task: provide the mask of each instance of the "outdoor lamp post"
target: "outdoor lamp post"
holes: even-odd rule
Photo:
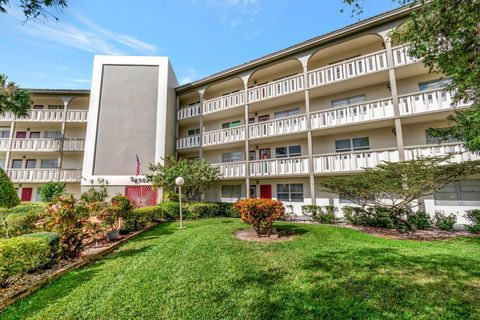
[[[183,227],[183,222],[182,207],[182,203],[181,186],[184,185],[184,181],[185,182],[183,177],[177,177],[175,181],[176,185],[178,186],[179,192],[179,200],[180,218],[180,229],[184,228]]]

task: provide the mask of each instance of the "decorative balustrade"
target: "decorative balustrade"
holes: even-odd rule
[[[245,177],[246,173],[245,168],[246,170],[246,166],[245,162],[230,162],[228,163],[219,163],[213,164],[211,165],[215,166],[219,168],[220,177],[223,178],[238,178]]]
[[[431,90],[433,91],[418,92],[418,93],[403,95],[399,97],[399,107],[401,115],[405,115],[421,113],[425,112],[443,110],[452,108],[451,104],[452,102],[452,93],[447,91],[441,90]],[[464,107],[470,105],[470,102],[462,102],[457,105],[457,107]]]
[[[177,139],[177,149],[185,149],[189,148],[198,147],[200,146],[200,135],[193,135],[195,136],[190,136],[183,138],[181,138]]]
[[[394,116],[394,110],[392,102],[392,99],[385,99],[383,100],[379,100],[356,105],[334,108],[312,113],[311,116],[311,128],[316,129],[357,123],[366,121],[390,118]]]
[[[1,138],[0,141],[0,151],[8,151],[9,147],[9,140],[11,139],[7,138]]]
[[[265,84],[255,87],[248,89],[248,102],[251,103],[268,99],[283,95],[293,93],[305,89],[304,77],[303,74],[299,74]]]
[[[63,151],[84,151],[85,147],[85,140],[83,139],[65,139],[63,145]]]
[[[203,146],[206,146],[222,144],[235,142],[244,141],[246,136],[245,131],[245,125],[237,127],[206,132],[203,135]]]
[[[29,138],[31,139],[23,138],[13,138],[11,144],[11,151],[43,151],[47,152],[52,151],[58,151],[60,148],[60,140],[56,139],[51,139]]]
[[[249,162],[250,176],[266,176],[289,175],[294,175],[309,174],[308,157],[292,157],[290,158],[283,158],[253,161]]]
[[[394,66],[398,66],[403,65],[410,63],[420,61],[409,54],[410,45],[408,44],[404,44],[406,45],[402,45],[392,48],[392,51]]]
[[[277,119],[251,124],[250,123],[248,127],[249,131],[249,138],[252,139],[266,137],[270,137],[279,135],[295,133],[304,131],[307,129],[306,120],[306,115],[299,115],[295,116]]]
[[[16,183],[28,183],[26,182],[36,183],[53,181],[66,182],[79,182],[81,178],[81,169],[7,169],[7,173],[11,180]]]
[[[399,161],[399,154],[398,150],[392,149],[386,150],[372,150],[343,153],[326,154],[313,157],[314,167],[314,173],[325,173],[346,172],[357,171],[363,168],[370,168],[375,167],[380,163],[386,161],[394,162]]]
[[[179,108],[177,111],[177,119],[180,120],[181,120],[198,116],[201,114],[201,104],[195,104],[197,105],[187,106],[189,107]]]
[[[13,121],[15,117],[14,116],[11,112],[7,112],[4,114],[0,114],[0,121]]]
[[[448,161],[453,162],[458,162],[474,160],[480,160],[480,153],[476,153],[470,152],[466,150],[462,143],[456,142],[451,143],[433,144],[417,146],[413,146],[405,147],[405,159],[408,160],[417,159],[421,157],[436,156],[441,156],[449,154],[453,154],[453,157]]]
[[[86,110],[67,110],[66,115],[66,121],[69,122],[87,122],[88,111]]]
[[[234,93],[230,94],[216,98],[203,101],[203,113],[206,114],[215,112],[244,105],[245,103],[245,96],[244,91]]]
[[[86,122],[87,120],[88,110],[71,110],[65,111],[61,109],[31,109],[29,116],[22,118],[15,118],[11,113],[7,113],[3,115],[0,115],[0,121],[11,121],[15,120],[21,122],[59,122],[63,121],[66,113],[66,122]]]
[[[347,60],[327,66],[308,72],[309,88],[325,85],[334,82],[344,80],[358,76],[376,72],[387,69],[386,50],[359,57]]]

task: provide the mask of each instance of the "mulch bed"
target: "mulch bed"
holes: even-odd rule
[[[16,301],[32,293],[57,278],[70,271],[81,267],[89,263],[98,259],[111,252],[126,241],[155,226],[157,224],[154,224],[141,231],[134,232],[127,235],[122,235],[119,240],[113,242],[109,242],[105,240],[97,242],[95,245],[88,248],[76,259],[65,259],[61,260],[56,264],[50,268],[45,270],[40,270],[26,275],[14,282],[13,284],[6,288],[0,289],[0,311]]]
[[[267,243],[274,242],[279,242],[292,240],[295,236],[295,234],[290,234],[285,231],[278,231],[280,232],[275,231],[268,237],[259,237],[253,228],[244,229],[238,230],[233,233],[233,236],[239,239],[244,241],[248,241],[267,242]]]

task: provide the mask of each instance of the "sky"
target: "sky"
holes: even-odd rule
[[[339,0],[128,0],[68,0],[68,7],[60,13],[55,13],[59,21],[50,18],[44,21],[31,20],[26,22],[15,0],[10,0],[10,8],[7,14],[0,14],[0,72],[8,75],[10,80],[25,88],[76,89],[89,89],[94,55],[118,55],[169,56],[180,85],[187,83],[326,33],[394,8],[399,5],[389,0],[366,0],[366,11],[359,17],[351,17],[350,9]]]

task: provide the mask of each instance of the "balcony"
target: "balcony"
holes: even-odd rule
[[[201,146],[200,145],[200,135],[193,135],[195,136],[184,137],[186,138],[181,138],[177,139],[177,149],[179,150],[197,147]]]
[[[304,78],[304,74],[299,74],[275,81],[249,89],[248,90],[248,102],[251,103],[257,102],[284,95],[300,91],[305,89]]]
[[[373,150],[344,153],[337,153],[314,156],[313,158],[314,166],[314,173],[333,173],[359,171],[363,168],[369,168],[376,167],[379,163],[387,161],[394,162],[399,161],[399,152],[395,149],[387,149],[385,150]]]
[[[231,178],[241,178],[246,176],[246,166],[245,162],[231,162],[227,163],[221,163],[211,164],[214,166],[219,168],[220,178],[226,179]]]
[[[195,117],[201,115],[201,104],[197,104],[187,107],[178,109],[177,112],[177,120],[181,120],[190,118]]]
[[[399,107],[401,115],[409,115],[433,111],[445,110],[452,109],[451,105],[452,101],[452,96],[451,92],[440,90],[429,91],[421,92],[413,94],[403,95],[399,97]],[[470,105],[470,103],[463,102],[457,106],[460,107],[464,107]]]
[[[249,163],[250,173],[250,177],[271,176],[296,175],[303,175],[309,173],[308,157],[294,157],[290,158],[270,159],[267,160],[253,161]]]
[[[86,110],[67,110],[66,115],[66,121],[69,122],[87,122],[88,111]]]
[[[7,173],[11,180],[15,183],[40,183],[52,181],[67,182],[79,182],[81,178],[81,169],[7,169]]]
[[[409,55],[409,51],[410,45],[406,44],[404,45],[403,45],[392,48],[394,66],[400,66],[419,61],[419,60]]]
[[[29,116],[25,118],[15,118],[11,113],[7,113],[3,115],[0,115],[0,121],[11,121],[15,120],[21,122],[63,122],[65,113],[64,110],[37,109],[32,109]],[[87,120],[88,110],[68,110],[66,113],[66,122],[86,122]]]
[[[311,113],[311,129],[318,129],[344,125],[353,124],[361,122],[390,118],[394,116],[394,111],[392,101],[392,99],[384,99],[370,102],[358,105],[354,105],[329,109],[322,111]]]
[[[306,119],[306,115],[299,115],[295,116],[272,120],[258,123],[250,124],[249,127],[249,138],[253,139],[276,136],[301,132],[307,130]]]
[[[45,152],[58,151],[60,148],[60,140],[54,139],[42,139],[38,138],[32,139],[26,139],[14,138],[11,142],[11,151],[13,151],[38,152],[36,151]]]
[[[451,143],[433,144],[428,145],[416,146],[410,146],[405,148],[405,159],[410,160],[417,159],[421,157],[436,156],[441,156],[449,154],[454,154],[450,162],[458,162],[474,160],[480,160],[480,154],[467,151],[464,147],[462,143],[456,142]]]
[[[330,65],[308,72],[309,87],[312,88],[347,79],[376,72],[387,69],[386,51],[384,50],[378,52],[356,58],[351,59]]]
[[[207,146],[223,144],[244,141],[246,136],[245,131],[245,126],[240,126],[238,127],[216,130],[203,133],[203,146]]]
[[[8,151],[9,149],[9,140],[11,139],[7,138],[1,138],[0,141],[0,151]]]
[[[67,152],[74,151],[84,151],[85,147],[85,140],[83,139],[65,139],[64,142],[63,147],[63,151],[69,151]]]
[[[203,114],[207,114],[241,106],[245,104],[245,98],[244,91],[239,91],[241,92],[237,92],[209,100],[205,100],[203,103]]]

